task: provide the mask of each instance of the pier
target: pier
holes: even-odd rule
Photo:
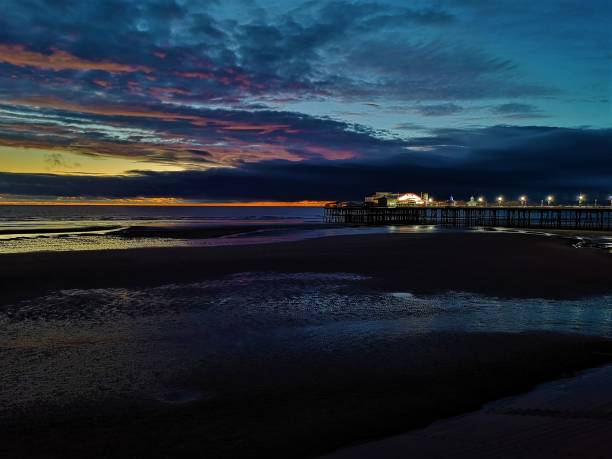
[[[429,206],[381,207],[358,206],[330,206],[325,208],[324,215],[326,222],[335,223],[369,225],[399,225],[403,224],[422,225],[439,225],[457,227],[503,227],[549,229],[573,229],[603,231],[612,231],[612,207],[595,206]]]

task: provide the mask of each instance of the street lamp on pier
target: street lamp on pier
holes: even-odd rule
[[[585,196],[583,194],[579,194],[581,195],[578,195],[577,200],[578,198],[578,206],[581,206],[585,199]]]
[[[503,202],[503,196],[499,196],[497,197],[497,201],[499,205],[500,206],[501,206]]]
[[[527,197],[523,195],[524,196],[520,196],[519,200],[522,206],[525,206],[527,201]]]
[[[550,206],[554,200],[554,197],[552,195],[548,195],[550,196],[547,196],[546,200],[548,205]]]

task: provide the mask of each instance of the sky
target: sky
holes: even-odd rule
[[[359,199],[376,191],[428,192],[441,199],[503,194],[510,196],[528,194],[534,202],[551,193],[568,202],[580,193],[603,200],[612,195],[612,7],[610,0],[428,0],[333,1],[329,0],[3,0],[0,6],[0,202],[145,202],[162,203],[287,202]]]

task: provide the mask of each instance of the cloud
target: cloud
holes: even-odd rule
[[[519,120],[523,120],[545,118],[549,118],[549,116],[537,107],[531,104],[521,103],[506,103],[490,107],[490,112],[496,115],[501,116],[507,119]]]
[[[409,39],[380,39],[376,38],[364,41],[349,47],[342,59],[339,67],[348,69],[351,73],[337,83],[346,86],[345,94],[358,97],[383,98],[400,101],[445,100],[474,100],[489,98],[529,96],[555,94],[555,89],[532,83],[528,83],[517,77],[518,67],[513,61],[492,56],[479,49],[442,40],[416,42]],[[367,86],[362,82],[369,82]]]
[[[403,123],[398,123],[392,126],[392,129],[397,130],[427,130],[427,128],[417,123],[409,122],[401,122]]]
[[[418,106],[413,109],[422,116],[447,116],[455,114],[463,111],[462,107],[452,103],[447,103],[443,104]]]
[[[51,53],[47,54],[40,53],[27,50],[24,46],[18,45],[6,45],[0,44],[0,62],[19,67],[35,67],[54,71],[69,70],[92,71],[97,70],[112,73],[120,73],[141,71],[147,73],[152,72],[152,69],[145,66],[135,66],[106,61],[95,61],[79,58],[67,52],[57,49],[52,49]]]
[[[346,161],[333,162],[316,159],[299,162],[276,160],[247,164],[234,168],[219,168],[201,171],[167,172],[140,172],[126,177],[98,177],[58,176],[47,174],[0,174],[0,193],[15,195],[40,195],[121,198],[144,197],[170,197],[201,200],[282,200],[357,199],[378,189],[428,191],[441,198],[451,195],[467,196],[479,193],[529,194],[533,199],[553,192],[560,198],[572,199],[577,191],[603,196],[610,195],[612,163],[609,152],[612,147],[612,130],[588,130],[535,127],[518,128],[500,126],[489,128],[441,132],[433,138],[415,139],[413,145],[434,147],[428,152],[406,152],[383,158],[354,159]],[[462,155],[451,154],[458,146],[462,147]],[[557,172],[551,174],[551,164]]]
[[[542,113],[540,109],[533,105],[524,103],[507,103],[492,107],[491,112],[495,114],[513,117],[523,117],[527,118],[532,117],[545,117]]]
[[[44,160],[50,170],[58,168],[64,168],[69,167],[66,162],[62,154],[56,153],[49,153],[45,155]]]
[[[534,106],[529,104],[519,103],[507,103],[505,104],[497,105],[491,109],[492,112],[498,114],[506,114],[529,113],[536,113],[540,111]]]
[[[244,103],[313,99],[367,100],[375,104],[387,100],[440,100],[550,94],[553,90],[517,78],[517,64],[508,59],[492,56],[480,49],[446,39],[443,31],[461,21],[450,9],[400,6],[391,2],[323,1],[294,2],[276,12],[262,2],[259,14],[237,18],[236,11],[227,11],[221,3],[163,0],[147,1],[109,0],[94,8],[87,2],[64,1],[71,14],[62,14],[54,1],[35,0],[35,7],[29,2],[6,0],[10,3],[0,31],[0,61],[6,66],[5,79],[0,76],[0,88],[10,86],[12,97],[54,96],[67,100],[88,98],[95,90],[114,100],[174,103],[213,102],[235,107]],[[20,83],[10,80],[10,74],[21,77]],[[413,34],[414,30],[434,32]],[[112,22],[113,34],[107,33]]]
[[[378,137],[377,133],[362,126],[290,112],[259,110],[255,112],[242,110],[194,109],[178,106],[159,105],[126,107],[114,104],[82,105],[51,99],[34,98],[30,100],[14,101],[8,105],[0,105],[0,145],[77,152],[91,156],[108,156],[139,159],[144,162],[172,164],[184,168],[207,168],[212,164],[234,166],[242,163],[278,159],[296,161],[320,158],[332,161],[371,155],[389,155],[402,143],[394,139]],[[207,151],[207,161],[203,161],[200,151]]]

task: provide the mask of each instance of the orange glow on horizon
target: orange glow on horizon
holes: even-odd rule
[[[60,200],[13,200],[9,201],[0,199],[0,205],[49,206],[157,206],[162,207],[167,206],[190,207],[322,207],[330,201],[316,201],[312,200],[294,201],[252,201],[242,202],[238,201],[226,202],[192,202],[180,200],[173,198],[131,198],[129,199],[87,200],[72,199]]]

